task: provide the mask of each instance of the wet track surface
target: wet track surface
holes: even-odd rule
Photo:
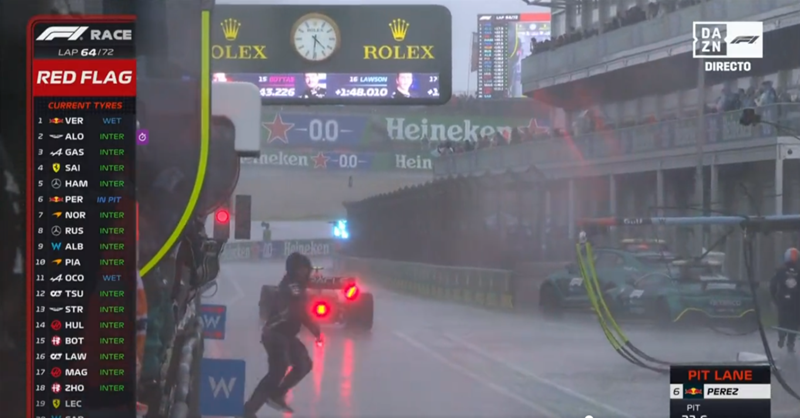
[[[625,361],[611,348],[596,321],[586,318],[574,318],[556,322],[416,298],[379,288],[369,288],[375,295],[375,326],[371,333],[357,333],[334,326],[323,329],[327,339],[324,347],[315,347],[307,331],[301,334],[315,363],[314,369],[287,398],[296,412],[293,417],[529,417],[664,418],[669,416],[669,377],[642,369]],[[248,396],[266,371],[266,356],[259,342],[260,326],[257,306],[261,284],[276,284],[282,274],[282,263],[225,263],[217,293],[203,302],[228,305],[226,340],[206,342],[206,357],[240,359],[247,361],[246,392]],[[727,337],[707,329],[661,332],[646,325],[624,326],[631,341],[653,357],[676,362],[733,362],[738,351],[764,352],[756,334],[740,337]],[[800,417],[800,402],[790,399],[777,383],[773,383],[773,416]],[[259,418],[282,415],[265,406],[259,413]],[[800,391],[800,382],[795,373],[790,383]],[[792,361],[781,352],[781,364]]]

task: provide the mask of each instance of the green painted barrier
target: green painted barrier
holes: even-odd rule
[[[437,300],[450,301],[500,310],[514,310],[513,276],[511,271],[500,270],[442,266],[418,263],[336,256],[333,262],[337,271],[358,276],[369,282],[377,283],[390,289]]]

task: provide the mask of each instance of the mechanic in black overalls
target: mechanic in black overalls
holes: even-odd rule
[[[292,412],[291,408],[286,404],[285,397],[289,390],[301,381],[312,369],[312,361],[305,346],[297,336],[303,325],[316,337],[317,345],[322,343],[321,329],[310,317],[306,291],[312,270],[312,264],[309,258],[299,253],[291,253],[286,260],[286,274],[278,286],[277,292],[274,296],[267,321],[262,330],[262,343],[267,352],[269,372],[259,383],[248,401],[244,405],[244,418],[255,418],[258,410],[265,403],[278,410]],[[291,365],[291,371],[287,376],[286,371]]]
[[[798,282],[800,274],[800,252],[795,248],[789,248],[784,255],[784,264],[772,279],[770,285],[770,291],[777,309],[779,334],[778,347],[783,348],[785,343],[789,352],[794,352],[795,347],[796,333],[788,332],[783,330],[796,331],[800,330],[800,287]]]

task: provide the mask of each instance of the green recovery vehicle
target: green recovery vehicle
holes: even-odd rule
[[[648,272],[662,269],[676,258],[663,240],[625,239],[620,242],[619,248],[598,248],[594,250],[594,261],[598,280],[602,289],[607,289],[624,286],[630,281],[639,277]],[[542,313],[549,316],[557,316],[566,311],[577,310],[590,310],[591,306],[584,283],[577,264],[568,264],[564,269],[553,273],[540,285],[539,304]]]
[[[659,270],[650,272],[621,286],[605,290],[604,297],[609,307],[616,316],[650,319],[657,323],[665,325],[677,323],[686,323],[694,325],[702,323],[753,331],[756,319],[751,288],[748,282],[733,280],[723,274],[721,263],[709,260],[676,260]]]

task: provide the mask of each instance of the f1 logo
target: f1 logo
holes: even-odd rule
[[[751,44],[755,43],[759,38],[759,36],[739,36],[737,37],[731,41],[731,44],[743,44],[741,43]]]
[[[51,41],[57,39],[65,39],[68,41],[76,41],[90,28],[85,26],[54,26],[46,29],[41,35],[36,38],[36,41]]]

